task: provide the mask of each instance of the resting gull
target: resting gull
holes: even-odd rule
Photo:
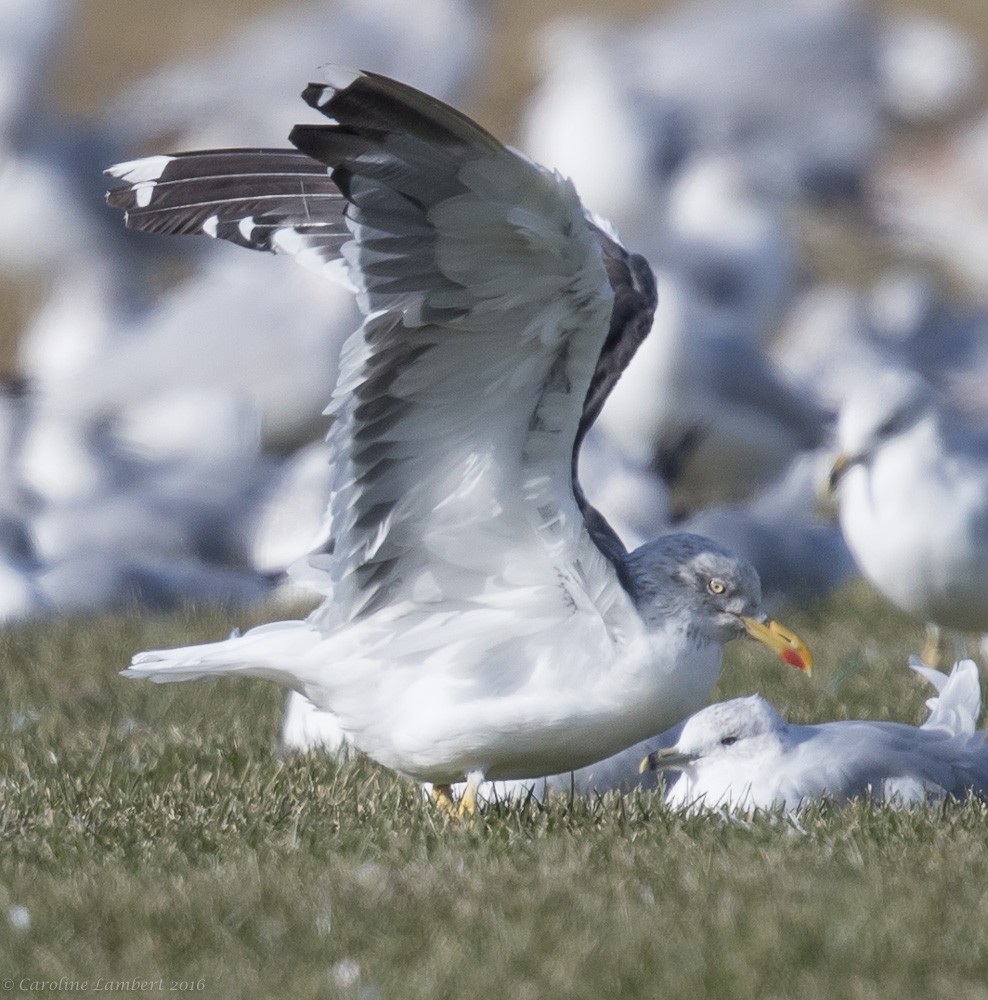
[[[824,797],[840,801],[859,796],[902,804],[972,794],[988,798],[988,745],[983,731],[974,731],[981,704],[980,677],[974,661],[958,662],[949,677],[911,661],[911,665],[938,687],[938,697],[930,700],[931,715],[920,728],[902,723],[855,720],[809,725],[788,724],[774,707],[758,695],[717,703],[701,710],[685,722],[675,744],[652,752],[641,766],[683,772],[666,796],[669,805],[688,808],[773,809],[793,810],[810,801]]]
[[[204,233],[252,248],[284,252],[317,269],[337,274],[341,254],[366,321],[344,346],[328,444],[335,456],[326,601],[305,620],[265,624],[226,641],[138,654],[125,675],[167,682],[231,673],[268,678],[301,693],[335,717],[354,745],[390,768],[433,784],[437,803],[452,810],[451,783],[468,780],[458,811],[472,811],[479,782],[564,771],[601,759],[677,721],[704,702],[721,669],[723,642],[748,632],[798,667],[810,666],[806,645],[763,612],[757,575],[747,562],[692,534],[662,537],[630,553],[586,499],[573,471],[580,443],[625,364],[650,327],[656,300],[650,270],[588,218],[571,183],[514,153],[461,114],[420,92],[372,73],[330,68],[326,84],[309,84],[302,97],[329,122],[296,126],[289,137],[298,150],[226,150],[152,157],[110,169],[123,184],[108,195],[131,227],[156,232]]]

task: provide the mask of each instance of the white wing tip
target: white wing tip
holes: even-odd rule
[[[944,730],[952,735],[971,734],[975,731],[982,704],[979,669],[972,659],[964,659],[955,663],[949,675],[925,666],[918,657],[910,657],[909,666],[928,680],[937,689],[937,695],[926,700],[929,716],[920,728]]]
[[[320,67],[324,82],[335,91],[344,90],[364,75],[361,71],[333,64],[327,64]],[[327,103],[334,95],[328,91],[325,97],[319,104]]]
[[[120,676],[130,679],[147,680],[157,684],[177,682],[198,678],[205,675],[203,670],[191,671],[182,668],[182,664],[170,663],[163,657],[152,654],[142,653],[134,657],[130,667],[120,671]]]
[[[167,165],[175,159],[171,156],[161,154],[118,163],[111,166],[104,171],[108,175],[132,184],[155,182],[159,180]]]

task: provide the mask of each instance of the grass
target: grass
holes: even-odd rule
[[[218,613],[189,613],[163,618],[126,617],[39,625],[10,633],[3,639],[0,765],[0,986],[24,993],[32,982],[112,982],[136,992],[167,992],[174,981],[205,997],[473,998],[728,997],[988,997],[988,809],[975,801],[905,813],[859,805],[814,807],[794,822],[766,814],[735,822],[673,814],[650,794],[497,808],[468,824],[447,823],[423,800],[416,786],[364,760],[282,759],[274,752],[281,694],[262,682],[225,681],[164,688],[117,679],[116,671],[137,648],[222,636],[234,623]],[[811,614],[786,617],[816,649],[817,669],[811,681],[770,661],[754,643],[734,643],[719,695],[762,689],[795,719],[865,716],[919,721],[926,692],[904,667],[922,632],[860,586]]]

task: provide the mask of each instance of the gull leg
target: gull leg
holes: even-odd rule
[[[484,781],[483,773],[478,771],[468,773],[466,785],[459,801],[456,813],[458,818],[462,819],[475,814],[477,810],[479,785]]]
[[[448,784],[435,784],[431,790],[431,797],[433,802],[442,814],[448,817],[456,816],[458,813],[457,807],[452,794],[452,786]]]
[[[938,669],[941,658],[941,631],[938,625],[929,622],[926,626],[926,641],[921,656],[923,663],[929,667]]]
[[[433,784],[430,794],[433,802],[444,816],[461,820],[473,815],[477,812],[479,787],[485,778],[482,772],[477,771],[468,773],[466,784],[458,802],[454,799],[452,786],[448,784]]]

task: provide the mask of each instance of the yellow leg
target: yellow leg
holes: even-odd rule
[[[476,813],[478,800],[477,795],[478,791],[479,781],[469,777],[463,793],[460,798],[457,809],[457,818],[463,819]]]
[[[431,791],[431,799],[442,814],[449,818],[464,819],[476,813],[478,804],[478,790],[484,776],[478,772],[467,775],[467,782],[458,802],[454,801],[452,787],[448,784],[434,784]]]
[[[431,799],[442,814],[448,817],[455,817],[458,813],[457,807],[452,794],[452,786],[448,785],[433,785],[431,792]]]
[[[921,656],[924,663],[929,667],[938,669],[942,656],[942,638],[940,628],[936,624],[928,623],[926,627],[926,641]]]

